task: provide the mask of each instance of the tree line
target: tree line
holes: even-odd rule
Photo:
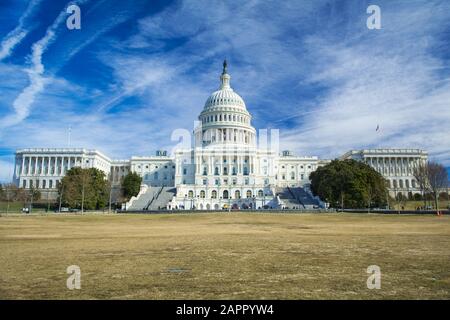
[[[27,189],[17,187],[14,183],[9,183],[7,184],[0,184],[0,201],[21,202],[27,202],[32,198],[36,201],[40,200],[41,194],[39,190],[35,188]]]
[[[98,210],[104,208],[108,205],[111,206],[112,196],[112,185],[111,181],[107,179],[105,173],[99,169],[93,168],[81,169],[83,168],[75,167],[70,169],[61,181],[58,187],[60,205],[83,210]],[[125,176],[121,182],[121,195],[119,196],[121,201],[126,201],[133,196],[137,195],[140,189],[142,179],[137,173],[131,172]]]
[[[389,194],[388,181],[379,173],[369,165],[352,159],[346,160],[334,160],[330,163],[318,169],[310,174],[311,186],[311,191],[334,208],[379,208],[388,206],[390,199]],[[441,164],[434,162],[426,162],[414,168],[413,174],[417,182],[418,188],[422,194],[410,195],[410,200],[424,199],[426,208],[426,199],[433,199],[435,209],[439,207],[439,199],[448,199],[448,176],[446,168]],[[407,200],[407,197],[400,193],[396,194],[393,200],[402,203]],[[396,193],[396,187],[392,190]]]
[[[74,167],[67,171],[66,175],[63,177],[57,187],[58,196],[53,206],[57,208],[66,207],[83,210],[99,210],[111,205],[112,197],[112,187],[111,183],[107,178],[104,172],[95,168],[86,168]],[[35,188],[27,189],[21,188],[12,183],[7,184],[0,184],[0,201],[7,202],[22,202],[26,206],[35,204],[41,200],[41,192]],[[129,200],[132,196],[136,196],[139,192],[142,179],[137,173],[131,172],[122,179],[118,197],[120,202]]]
[[[438,209],[439,207],[439,200],[443,198],[443,194],[445,194],[448,200],[448,190],[449,185],[447,169],[442,165],[438,163],[428,161],[430,162],[422,163],[415,167],[413,171],[413,174],[417,182],[418,186],[421,191],[424,202],[425,208],[426,206],[427,194],[433,199],[435,208]]]
[[[334,160],[330,163],[319,168],[310,174],[311,186],[311,190],[314,195],[318,196],[324,201],[330,204],[331,207],[338,208],[363,208],[386,207],[388,202],[388,195],[387,182],[381,174],[367,164],[351,159],[347,160]]]

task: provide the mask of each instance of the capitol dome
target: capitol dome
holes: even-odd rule
[[[217,106],[230,106],[237,107],[246,108],[245,104],[242,98],[230,88],[228,89],[221,89],[213,92],[207,100],[204,107],[206,109],[211,108]]]
[[[242,109],[246,110],[246,106],[244,100],[231,88],[230,83],[230,76],[227,72],[227,63],[225,59],[223,66],[223,70],[222,74],[220,78],[221,82],[220,88],[209,96],[204,106],[204,111],[214,108],[219,107],[228,107],[233,108]]]
[[[206,101],[203,109],[198,118],[201,124],[195,131],[195,146],[208,146],[228,144],[235,144],[251,146],[255,145],[256,139],[256,131],[251,124],[251,116],[247,109],[244,101],[230,86],[230,76],[227,72],[227,63],[225,59],[223,66],[223,70],[220,79],[221,84],[219,89],[211,94]]]

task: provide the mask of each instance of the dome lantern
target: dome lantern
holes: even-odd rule
[[[221,86],[220,89],[230,89],[230,76],[227,72],[227,62],[228,61],[224,60],[223,65],[223,70],[222,74],[220,78],[221,82]]]
[[[209,110],[213,108],[219,107],[236,108],[241,110],[242,112],[247,113],[245,103],[241,97],[231,88],[230,83],[231,78],[227,71],[227,62],[228,61],[224,60],[223,65],[223,70],[220,79],[221,84],[219,89],[211,94],[207,100],[204,107],[204,111]]]
[[[254,147],[256,142],[256,130],[251,124],[251,115],[247,110],[244,100],[230,87],[230,76],[227,71],[227,62],[225,59],[223,63],[223,69],[220,78],[221,83],[220,88],[211,94],[206,101],[204,108],[198,118],[200,122],[194,131],[195,135],[195,146],[210,147],[228,145],[245,145],[249,147]]]

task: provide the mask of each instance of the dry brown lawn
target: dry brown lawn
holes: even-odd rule
[[[240,213],[200,214],[168,215],[65,215],[0,217],[0,299],[450,299],[450,216],[339,214],[258,214]],[[66,286],[66,267],[77,264],[81,269],[81,290],[68,290]],[[369,265],[379,265],[382,273],[381,289],[369,290],[366,285],[367,275],[366,270]]]

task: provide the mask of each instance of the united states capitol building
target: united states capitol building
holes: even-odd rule
[[[65,148],[39,148],[21,149],[16,151],[14,174],[14,182],[25,189],[38,188],[44,196],[54,199],[58,197],[58,185],[67,171],[74,167],[97,168],[103,171],[110,179],[114,190],[119,191],[122,178],[130,172],[136,172],[143,178],[140,193],[123,206],[128,210],[182,209],[214,210],[228,208],[302,208],[323,207],[327,204],[312,195],[309,189],[309,174],[321,166],[331,161],[313,156],[298,156],[289,151],[278,152],[278,131],[261,130],[258,135],[252,124],[252,118],[243,99],[232,89],[225,61],[220,78],[220,87],[208,97],[194,129],[193,147],[176,149],[170,156],[166,151],[157,151],[155,156],[134,156],[127,160],[115,160],[96,150]],[[391,194],[406,194],[419,192],[413,173],[413,168],[418,164],[427,160],[427,152],[416,149],[370,149],[366,150],[351,150],[338,158],[343,159],[355,159],[369,164],[388,180]]]

